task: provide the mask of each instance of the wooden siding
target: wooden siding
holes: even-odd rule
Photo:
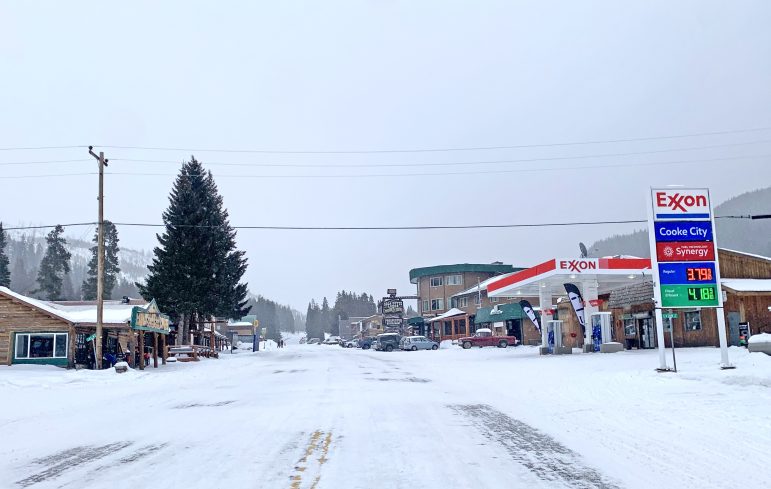
[[[12,347],[13,333],[20,332],[55,332],[70,333],[71,337],[73,332],[69,323],[61,319],[53,317],[30,306],[12,300],[4,295],[0,295],[0,365],[10,365],[12,361]],[[71,363],[73,351],[70,347],[68,354]]]
[[[722,249],[718,249],[718,256],[720,263],[720,270],[721,278],[741,278],[764,279],[771,279],[771,260],[755,257]]]

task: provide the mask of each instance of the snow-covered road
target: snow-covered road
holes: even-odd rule
[[[61,488],[209,487],[255,488],[511,488],[515,487],[646,488],[771,487],[767,454],[771,452],[771,357],[733,348],[731,354],[739,369],[721,372],[716,365],[720,355],[716,349],[680,350],[678,358],[679,374],[655,374],[655,352],[539,357],[532,347],[383,353],[319,345],[292,345],[282,350],[231,355],[192,364],[170,364],[162,369],[122,374],[16,366],[0,368],[0,487]]]

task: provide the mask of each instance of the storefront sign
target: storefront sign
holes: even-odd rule
[[[658,262],[685,261],[698,261],[702,260],[715,261],[714,243],[710,242],[656,242],[656,254]]]
[[[708,189],[673,189],[652,189],[652,198],[654,219],[658,220],[665,219],[706,219],[710,218],[709,194]]]
[[[168,334],[170,329],[169,320],[168,316],[161,314],[154,299],[145,307],[136,306],[132,308],[131,323],[131,329],[146,331],[164,334]]]
[[[384,320],[384,325],[388,327],[401,327],[404,320],[400,317],[385,317]]]
[[[561,270],[566,270],[573,273],[580,273],[586,271],[598,270],[598,259],[578,259],[576,260],[560,260],[558,263],[558,268]]]
[[[677,285],[662,285],[661,290],[662,302],[667,308],[674,307],[684,308],[695,307],[717,307],[718,303],[718,296],[715,285],[699,286]]]
[[[709,221],[664,221],[664,222],[654,222],[655,238],[657,243],[664,242],[697,241],[705,242],[706,241],[713,242],[712,229],[712,223]]]
[[[404,307],[402,299],[394,299],[384,298],[382,305],[382,314],[404,314]]]
[[[719,283],[719,271],[714,240],[714,226],[708,189],[695,189],[669,188],[667,189],[651,189],[652,218],[649,223],[649,232],[652,232],[651,251],[658,280],[658,306],[664,308],[705,307],[718,307],[722,304]]]
[[[681,263],[665,263],[659,264],[659,273],[661,284],[691,284],[695,283],[704,284],[716,284],[716,275],[714,262],[695,262]]]
[[[662,316],[665,319],[676,319],[678,318],[678,314],[676,313],[663,313]]]
[[[94,340],[96,338],[96,334],[95,333],[93,334],[88,336],[85,340],[86,342]]]

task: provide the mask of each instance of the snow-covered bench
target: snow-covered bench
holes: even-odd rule
[[[168,357],[174,358],[178,361],[181,362],[198,361],[198,350],[192,346],[180,346],[176,347],[168,347]]]

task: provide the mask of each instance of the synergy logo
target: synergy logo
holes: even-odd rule
[[[567,270],[571,272],[575,272],[580,273],[587,270],[595,270],[598,268],[598,264],[596,260],[561,260],[559,263],[561,270]]]
[[[652,189],[652,197],[655,219],[689,219],[710,218],[708,189]]]
[[[657,258],[659,262],[682,261],[690,261],[715,260],[714,246],[712,242],[696,242],[690,241],[688,242],[662,242],[656,243]]]

